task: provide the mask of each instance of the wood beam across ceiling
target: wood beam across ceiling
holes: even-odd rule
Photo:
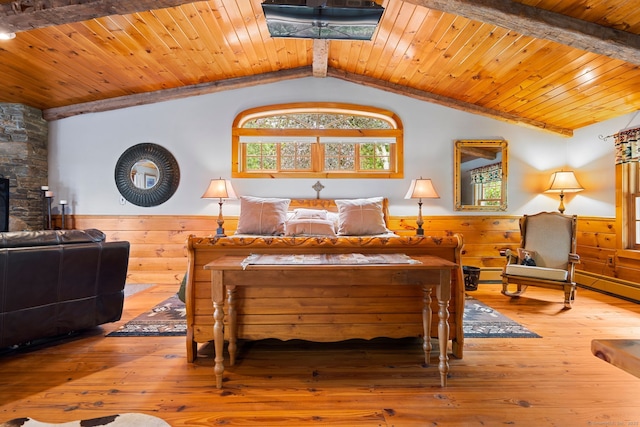
[[[515,115],[487,108],[455,99],[432,93],[365,76],[337,70],[329,67],[328,76],[390,92],[397,94],[463,111],[488,117],[510,123],[545,131],[567,137],[573,136],[573,130],[559,127],[544,122],[528,119]]]
[[[17,0],[0,4],[0,31],[7,32],[19,32],[46,27],[84,21],[105,16],[130,14],[145,11],[173,7],[196,2],[192,0],[44,0],[40,1],[26,0]]]
[[[43,111],[43,118],[48,121],[56,120],[77,115],[114,110],[128,107],[151,104],[165,101],[220,92],[228,90],[238,89],[292,79],[308,77],[312,75],[311,67],[299,67],[301,68],[290,69],[244,77],[230,79],[162,90],[144,93],[140,93],[107,99],[48,109]]]
[[[486,23],[515,31],[526,36],[553,41],[558,43],[638,65],[640,65],[640,35],[623,31],[574,18],[569,16],[508,0],[404,0],[405,2]]]

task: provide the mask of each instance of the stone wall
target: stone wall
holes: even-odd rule
[[[48,124],[42,117],[42,111],[25,105],[12,103],[0,103],[0,174],[10,180],[9,212],[10,218],[10,231],[25,230],[37,230],[43,228],[43,215],[42,186],[47,185],[48,177]]]

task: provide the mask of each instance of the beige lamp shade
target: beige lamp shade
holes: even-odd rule
[[[212,179],[208,187],[204,193],[200,198],[208,198],[231,199],[237,199],[237,196],[232,186],[230,181],[220,178],[218,179]]]
[[[548,189],[544,192],[551,193],[570,193],[583,191],[584,189],[577,180],[573,171],[557,171],[551,175]]]
[[[573,193],[583,191],[584,189],[577,180],[573,171],[557,171],[552,174],[549,183],[549,188],[544,192],[551,193],[559,193],[560,203],[558,210],[560,213],[564,213],[565,209],[564,202],[564,197],[565,193]]]
[[[440,197],[434,187],[431,179],[427,179],[419,178],[411,181],[411,184],[409,189],[405,196],[405,199],[411,199],[434,198],[440,198]]]
[[[218,179],[212,179],[208,187],[201,198],[215,198],[219,199],[219,212],[217,221],[218,227],[216,231],[216,237],[226,237],[223,226],[224,222],[223,214],[222,213],[223,199],[237,199],[237,196],[229,180],[220,178]]]
[[[422,178],[412,180],[410,187],[405,196],[405,199],[419,199],[418,204],[419,208],[418,215],[416,222],[417,226],[416,235],[421,236],[425,235],[422,226],[424,223],[422,215],[422,198],[439,198],[439,196],[433,185],[431,179],[426,179]]]

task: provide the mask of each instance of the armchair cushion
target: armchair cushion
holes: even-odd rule
[[[527,218],[524,250],[529,251],[535,251],[534,258],[537,266],[567,270],[569,261],[568,255],[572,250],[572,238],[573,234],[572,223],[561,215],[532,215]]]
[[[546,280],[561,281],[567,281],[568,277],[568,272],[567,270],[551,268],[514,264],[510,264],[505,267],[505,274],[510,275],[521,276]]]

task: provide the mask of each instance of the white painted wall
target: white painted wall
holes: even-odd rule
[[[411,179],[421,176],[432,178],[441,199],[424,201],[423,215],[455,215],[453,208],[453,141],[457,139],[479,139],[502,138],[509,142],[508,214],[518,215],[556,209],[558,204],[557,195],[542,194],[551,173],[555,170],[573,168],[586,191],[566,197],[567,213],[611,217],[615,216],[614,195],[614,149],[612,140],[602,141],[597,135],[609,135],[628,125],[635,117],[630,115],[577,131],[572,139],[467,113],[331,78],[306,78],[112,111],[75,116],[50,123],[49,160],[49,186],[54,192],[54,206],[61,198],[70,202],[68,212],[77,214],[124,215],[217,215],[217,201],[200,198],[211,178],[231,176],[231,124],[237,113],[252,107],[279,103],[324,101],[345,102],[376,106],[394,111],[403,121],[405,129],[405,179],[373,180],[368,179],[320,180],[325,187],[321,194],[322,198],[343,198],[381,196],[389,198],[391,215],[417,215],[417,201],[403,199]],[[152,142],[163,146],[175,155],[180,167],[180,185],[174,196],[161,206],[146,208],[121,202],[114,178],[114,168],[119,157],[128,147],[143,142]],[[317,179],[233,179],[233,185],[240,195],[313,198],[316,192],[311,188]],[[224,206],[224,214],[238,215],[239,201],[227,201]]]

